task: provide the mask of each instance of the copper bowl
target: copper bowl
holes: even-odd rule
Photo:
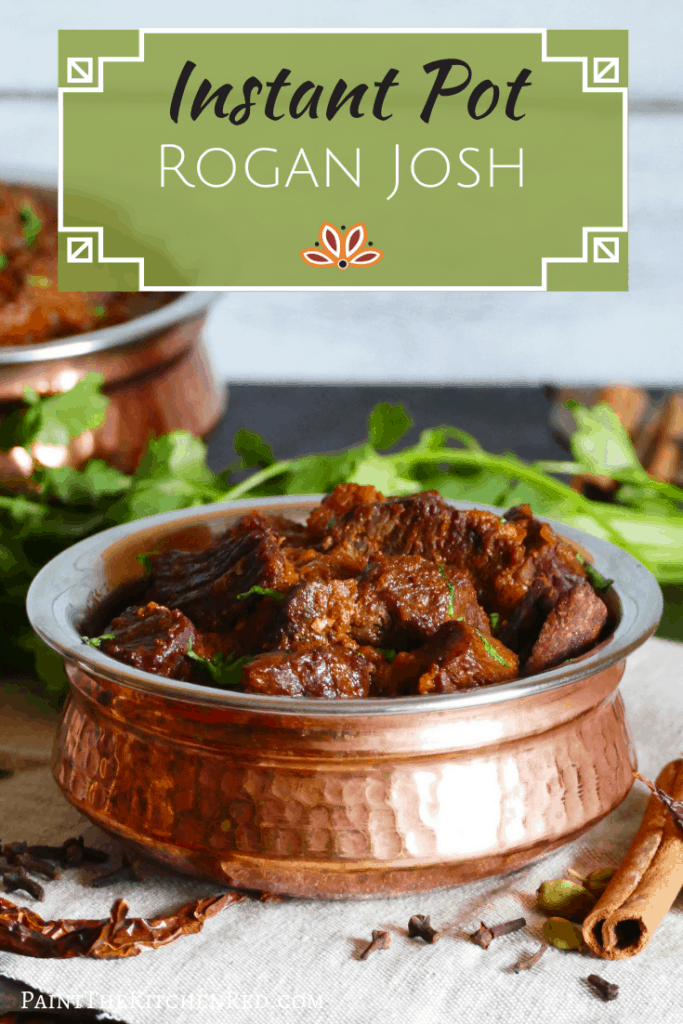
[[[52,451],[34,453],[51,466],[78,465],[90,458],[101,458],[125,472],[133,472],[150,437],[182,429],[204,438],[217,425],[225,409],[226,391],[216,378],[202,332],[208,309],[218,294],[209,292],[186,292],[168,304],[118,325],[47,342],[22,346],[0,346],[0,418],[11,413],[24,394],[26,384],[42,395],[63,393],[89,372],[96,371],[104,376],[103,390],[110,400],[105,420],[99,430],[82,434],[67,446],[48,446]],[[0,454],[0,477],[9,479],[29,476],[33,465],[23,449]],[[13,181],[34,194],[41,202],[56,205],[56,190]]]
[[[135,554],[170,547],[203,548],[234,519],[257,507],[303,519],[319,497],[292,497],[233,502],[155,516],[99,533],[59,554],[36,577],[27,596],[28,616],[37,634],[65,659],[71,689],[58,740],[54,776],[66,798],[91,820],[132,847],[176,869],[231,885],[305,897],[354,898],[421,892],[513,870],[577,837],[615,808],[629,792],[636,759],[618,688],[627,655],[652,635],[662,611],[661,591],[651,574],[629,554],[574,528],[552,525],[593,554],[597,570],[615,580],[610,592],[616,628],[597,648],[573,662],[537,676],[467,692],[389,700],[313,700],[234,693],[162,678],[121,664],[79,640],[86,628],[101,629],[110,613],[111,595],[141,583],[143,571]]]

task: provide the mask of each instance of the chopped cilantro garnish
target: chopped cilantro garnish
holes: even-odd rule
[[[584,568],[585,573],[587,578],[597,593],[605,593],[613,585],[613,580],[606,578],[596,570],[592,564],[588,562],[578,553],[576,553],[576,558]]]
[[[453,618],[454,614],[454,587],[446,573],[443,563],[439,563],[439,571],[444,580],[445,580],[449,595],[449,613]]]
[[[226,657],[221,653],[217,653],[212,659],[199,656],[193,649],[192,638],[189,638],[186,654],[189,658],[195,661],[208,671],[216,684],[227,687],[240,685],[243,667],[253,659],[250,655],[235,659],[233,655]]]
[[[237,595],[237,600],[243,600],[254,594],[269,597],[273,599],[281,601],[285,600],[285,595],[273,589],[260,587],[255,585],[251,587],[248,591]]]
[[[385,659],[389,664],[393,663],[398,653],[395,649],[379,648],[378,649]]]
[[[492,612],[489,617],[490,619],[491,628],[496,629],[498,625],[499,621],[499,613],[495,612]]]
[[[98,648],[104,640],[114,639],[116,634],[106,634],[96,637],[91,638],[84,636],[81,637],[81,640],[85,643],[93,647]]]
[[[136,560],[142,565],[144,569],[146,574],[149,575],[151,570],[151,553],[140,553],[136,556]]]
[[[484,645],[486,652],[498,662],[508,668],[510,668],[510,666],[506,659],[504,659],[486,637],[478,630],[476,630]]]
[[[88,305],[87,307],[89,311],[93,313],[96,317],[101,318],[105,315],[105,307],[101,305],[91,306],[93,305]]]
[[[9,262],[8,257],[4,254],[0,254],[0,270],[4,269],[7,266]]]
[[[33,246],[40,230],[42,226],[42,222],[29,205],[25,205],[20,212],[20,220],[24,226],[23,230],[24,236],[29,247]]]

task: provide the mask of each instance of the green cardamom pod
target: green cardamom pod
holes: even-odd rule
[[[545,922],[542,929],[545,937],[551,944],[558,948],[568,950],[579,950],[583,945],[582,927],[561,917],[552,917]]]
[[[596,899],[592,892],[582,884],[565,879],[556,879],[549,881],[543,882],[537,891],[537,898],[539,907],[544,910],[568,918],[582,921],[595,905]]]
[[[616,872],[616,868],[609,868],[605,869],[598,869],[592,872],[586,879],[586,886],[597,899],[603,894],[607,886],[614,876]]]

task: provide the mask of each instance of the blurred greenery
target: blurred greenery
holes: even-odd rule
[[[664,600],[664,613],[656,634],[660,637],[674,640],[683,641],[683,585],[663,585],[662,589]]]

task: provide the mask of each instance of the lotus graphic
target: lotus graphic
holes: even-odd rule
[[[373,265],[381,260],[384,253],[376,248],[364,247],[367,239],[367,231],[365,223],[358,223],[345,230],[343,225],[341,231],[335,225],[325,222],[321,227],[318,235],[320,247],[300,251],[301,258],[309,265],[315,267],[328,267],[335,266],[342,270],[352,267],[365,267]]]

